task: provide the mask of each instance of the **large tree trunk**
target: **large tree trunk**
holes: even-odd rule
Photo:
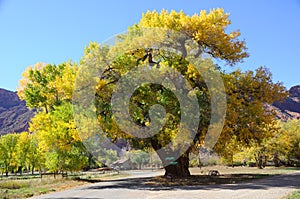
[[[157,153],[162,162],[163,166],[165,170],[165,176],[178,177],[186,177],[190,176],[189,165],[189,148],[186,152],[182,152],[179,146],[178,149],[173,150],[169,147],[162,150],[162,147],[159,143],[157,139],[151,139],[151,144],[154,149]]]
[[[177,164],[175,164],[169,163],[171,162],[166,163],[166,166],[164,166],[165,172],[165,176],[180,177],[186,177],[190,176],[189,165],[189,158],[188,154],[183,154],[183,155],[179,157],[176,161],[172,161]]]
[[[173,154],[175,153],[158,153],[159,156],[163,164],[163,166],[165,170],[165,176],[178,177],[186,177],[190,176],[189,165],[189,153],[187,152],[183,153],[178,159],[175,159],[176,155]]]

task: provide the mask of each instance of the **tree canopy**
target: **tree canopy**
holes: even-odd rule
[[[265,68],[260,68],[255,71],[242,72],[238,70],[228,74],[221,71],[219,67],[213,63],[212,59],[223,60],[230,65],[240,62],[249,55],[246,51],[245,41],[239,40],[239,30],[227,34],[226,29],[230,22],[228,15],[221,9],[214,9],[208,13],[203,11],[198,15],[189,16],[181,12],[170,11],[170,13],[164,10],[159,13],[155,11],[145,13],[137,24],[129,28],[128,32],[117,37],[115,44],[111,46],[92,43],[85,49],[85,53],[81,61],[82,74],[86,74],[88,70],[101,74],[95,77],[96,99],[95,106],[103,134],[113,142],[118,139],[128,139],[134,147],[143,148],[153,148],[159,155],[166,170],[166,174],[189,176],[188,165],[188,154],[204,144],[210,125],[214,126],[222,125],[222,111],[215,109],[211,102],[215,98],[219,97],[218,102],[224,101],[223,90],[219,86],[217,76],[222,76],[224,82],[228,109],[225,118],[225,125],[218,143],[214,149],[219,153],[225,155],[225,149],[235,136],[239,145],[247,145],[253,140],[260,142],[273,130],[274,116],[264,109],[264,103],[271,103],[286,96],[284,87],[279,83],[273,83],[271,73]],[[149,129],[153,123],[157,123],[157,130],[154,135],[144,130]],[[159,78],[164,75],[171,83],[162,84]],[[178,93],[187,96],[182,101]],[[198,102],[192,107],[194,96]],[[170,156],[176,159],[173,162],[168,160]],[[214,115],[218,115],[215,120],[210,120]],[[195,120],[200,123],[193,126]],[[186,115],[187,122],[182,121]],[[155,79],[159,83],[150,82]],[[190,85],[192,89],[185,89]],[[160,111],[162,106],[165,111]],[[124,94],[115,95],[119,92]],[[172,73],[170,69],[177,72]]]

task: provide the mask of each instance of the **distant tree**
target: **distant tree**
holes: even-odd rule
[[[275,133],[273,137],[266,142],[266,148],[273,157],[274,161],[278,167],[280,163],[280,162],[284,162],[289,165],[293,166],[295,164],[299,166],[300,164],[300,121],[298,120],[289,120],[285,122],[281,121],[278,121],[278,125],[279,131]]]
[[[22,78],[19,82],[19,88],[17,89],[17,93],[20,98],[21,99],[26,101],[26,105],[30,108],[36,108],[39,110],[43,110],[47,113],[55,108],[53,106],[58,106],[64,101],[71,101],[74,83],[76,75],[77,68],[76,64],[73,64],[69,62],[65,62],[57,66],[50,64],[37,63],[33,67],[29,66],[23,73]]]
[[[237,154],[241,149],[241,148],[238,143],[236,135],[233,135],[231,139],[226,141],[226,145],[224,142],[226,148],[223,149],[221,153],[222,153],[222,157],[224,158],[225,162],[229,164],[233,167],[234,167],[234,158],[235,154]]]
[[[131,151],[130,152],[130,160],[137,165],[140,170],[142,167],[142,165],[149,164],[150,160],[150,153],[140,150],[133,150]]]
[[[31,135],[27,132],[23,132],[19,134],[19,137],[16,148],[17,148],[18,164],[18,169],[20,173],[21,175],[22,173],[24,171],[22,170],[27,168],[29,162],[29,158],[31,143]]]
[[[282,83],[273,83],[271,73],[267,68],[261,67],[253,71],[242,72],[237,70],[228,74],[224,74],[224,80],[227,96],[227,108],[225,124],[221,135],[214,149],[220,155],[224,157],[230,157],[233,161],[234,154],[239,152],[243,149],[254,147],[256,150],[256,159],[258,167],[262,168],[262,160],[265,153],[263,144],[265,140],[272,137],[278,130],[276,123],[277,123],[275,115],[270,111],[266,110],[265,105],[266,103],[271,104],[276,101],[280,101],[286,97],[287,93]]]
[[[2,166],[7,177],[9,172],[15,172],[17,168],[18,164],[17,148],[17,144],[20,136],[18,135],[20,134],[7,134],[5,135],[0,137],[0,163],[2,163],[1,167]]]
[[[278,167],[283,164],[292,166],[296,165],[300,165],[299,148],[300,139],[299,138],[300,132],[299,130],[300,124],[299,120],[294,120],[282,121],[278,120],[276,125],[271,128],[276,128],[276,130],[273,129],[270,135],[261,140],[252,140],[250,144],[242,148],[242,152],[238,152],[236,155],[236,159],[238,157],[240,162],[243,159],[250,161],[255,161],[258,168],[262,169],[266,164],[267,160],[272,160],[277,168]]]
[[[37,137],[39,148],[45,155],[45,167],[50,171],[56,173],[59,171],[75,171],[79,170],[83,168],[87,165],[87,153],[85,148],[83,144],[80,139],[75,126],[73,118],[72,107],[70,103],[64,103],[57,107],[55,106],[53,111],[49,113],[42,112],[37,114],[32,120],[29,130],[34,133]]]
[[[43,170],[45,167],[45,155],[42,148],[39,147],[39,145],[37,135],[33,134],[31,134],[30,137],[30,145],[29,150],[27,155],[28,159],[28,168],[30,171],[30,168],[33,175],[36,168],[40,173],[42,175]]]
[[[31,160],[32,158],[37,162],[31,161],[32,170],[37,166],[41,170],[44,166],[50,171],[56,173],[59,171],[75,171],[84,168],[87,164],[87,158],[88,154],[77,132],[74,121],[72,107],[71,103],[74,83],[78,69],[76,63],[65,62],[64,63],[57,65],[37,63],[34,67],[28,67],[23,74],[18,90],[18,94],[21,99],[26,101],[26,105],[30,108],[36,108],[38,112],[36,114],[32,119],[29,130],[34,134],[34,141],[31,146],[30,151]]]

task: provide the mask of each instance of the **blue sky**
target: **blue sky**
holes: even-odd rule
[[[221,0],[217,1],[211,0],[151,0],[110,0],[106,1],[96,0],[91,1],[67,0],[0,0],[0,87],[10,90],[16,90],[21,74],[27,66],[32,65],[39,61],[49,63],[60,63],[67,60],[78,61],[83,54],[84,47],[91,41],[101,42],[115,34],[125,31],[127,27],[139,21],[142,14],[148,10],[174,9],[178,11],[182,10],[187,14],[191,15],[204,9],[208,10],[218,7],[222,7],[229,13],[232,24],[227,30],[234,30],[239,29],[242,33],[241,38],[246,40],[250,56],[244,63],[236,66],[244,70],[252,70],[262,65],[270,68],[274,81],[282,81],[287,88],[300,83],[300,0],[242,0]]]

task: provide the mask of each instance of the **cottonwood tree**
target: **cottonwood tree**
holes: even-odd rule
[[[299,128],[300,124],[299,120],[295,120],[282,121],[278,121],[277,127],[279,128],[278,132],[274,133],[274,136],[269,139],[268,138],[265,142],[265,147],[267,151],[272,157],[276,166],[280,166],[280,162],[292,166],[296,165],[299,166],[300,164],[300,132]]]
[[[30,123],[30,131],[35,137],[30,149],[35,154],[31,154],[31,158],[35,160],[39,160],[37,164],[31,163],[33,167],[37,166],[41,170],[44,166],[50,171],[56,173],[59,171],[76,171],[85,167],[87,162],[87,153],[85,148],[78,135],[74,122],[73,113],[71,104],[73,88],[78,66],[74,63],[67,62],[57,65],[37,63],[34,67],[28,67],[23,74],[23,77],[20,81],[20,86],[18,90],[18,94],[20,98],[26,101],[26,105],[30,108],[36,108],[37,112]],[[35,155],[39,153],[39,157]]]
[[[74,122],[73,117],[72,107],[70,103],[65,103],[57,107],[54,107],[55,110],[49,113],[42,112],[37,114],[32,120],[29,130],[35,134],[36,134],[38,141],[38,148],[44,153],[45,159],[45,167],[51,172],[55,174],[59,171],[65,172],[68,171],[77,171],[83,168],[87,165],[87,160],[86,151],[76,130]]]
[[[24,167],[26,170],[28,165],[29,166],[28,162],[29,158],[31,143],[31,135],[27,132],[23,132],[19,134],[19,137],[16,148],[17,146],[18,164],[18,169],[20,173],[21,174],[22,174]]]
[[[19,137],[19,134],[7,134],[0,137],[0,160],[1,166],[3,169],[7,177],[9,172],[14,172],[17,170],[18,164],[18,154],[17,146],[20,135]]]
[[[66,62],[62,63],[57,66],[53,64],[45,64],[39,62],[33,66],[29,66],[22,74],[22,78],[19,82],[19,86],[17,90],[17,93],[21,100],[26,100],[26,105],[30,108],[35,108],[39,111],[44,111],[47,113],[54,110],[54,106],[58,106],[64,101],[71,101],[74,83],[77,71],[76,63]]]
[[[273,137],[278,130],[277,121],[274,114],[266,109],[264,105],[266,104],[272,104],[273,102],[282,100],[288,95],[282,83],[273,83],[271,71],[264,67],[260,67],[254,71],[248,71],[244,72],[237,70],[231,73],[223,75],[227,96],[227,110],[225,124],[221,135],[214,149],[219,154],[224,157],[230,157],[233,161],[233,155],[239,152],[243,149],[253,147],[256,149],[254,154],[258,167],[262,168],[263,159],[266,153],[264,148],[265,140]]]
[[[198,51],[193,51],[193,56],[201,58],[201,63],[206,66],[206,71],[219,71],[218,67],[212,63],[210,59],[203,58],[205,53],[210,55],[214,58],[225,61],[230,65],[240,62],[248,56],[246,49],[245,42],[238,39],[240,35],[239,31],[226,33],[225,29],[230,24],[229,15],[221,9],[215,9],[208,13],[202,10],[199,15],[188,16],[182,12],[171,11],[170,13],[166,11],[158,12],[147,12],[137,24],[131,27],[128,35],[121,35],[115,47],[101,46],[95,43],[91,43],[90,46],[85,49],[85,53],[81,61],[81,67],[86,67],[92,63],[98,67],[105,64],[107,68],[98,79],[98,84],[96,88],[96,106],[99,121],[105,135],[113,141],[120,139],[129,139],[132,145],[143,149],[152,148],[157,151],[162,161],[166,171],[165,175],[184,176],[190,176],[188,168],[189,162],[189,153],[195,149],[202,142],[208,128],[211,114],[210,99],[210,95],[204,80],[199,73],[188,60],[188,52],[192,52],[189,46],[185,46],[190,38],[197,44]],[[182,141],[191,137],[189,130],[179,129],[181,115],[188,114],[181,110],[178,100],[171,90],[157,84],[142,84],[131,96],[129,108],[131,117],[136,125],[143,127],[151,126],[151,121],[149,115],[149,108],[155,104],[158,104],[164,107],[166,111],[164,128],[152,137],[141,139],[131,135],[119,128],[120,123],[116,122],[113,112],[117,112],[119,110],[113,110],[110,103],[118,80],[129,71],[147,65],[154,68],[162,74],[168,74],[168,68],[172,68],[181,73],[186,80],[195,88],[194,93],[184,93],[197,96],[199,108],[197,115],[187,116],[192,118],[199,114],[201,118],[195,135],[188,147],[185,151],[181,151],[179,145],[174,148],[166,146],[176,138]],[[163,49],[153,47],[151,41],[159,38],[163,43],[165,39],[171,42],[162,44],[167,46],[171,43],[179,47],[176,49],[180,53],[167,51],[167,48]],[[143,31],[148,28],[161,28],[158,30],[163,30],[167,29],[178,33],[173,35],[163,31],[154,36],[151,31]],[[105,63],[105,56],[116,58]],[[136,48],[141,43],[150,48]],[[174,154],[181,154],[175,159],[171,159]],[[173,83],[180,88],[181,81]],[[241,78],[236,75],[231,78]],[[246,99],[245,102],[252,106]],[[129,46],[132,50],[126,50]],[[169,78],[177,78],[170,75]],[[246,96],[242,95],[240,97],[246,98]],[[174,143],[178,145],[181,141]],[[128,126],[125,121],[124,126]],[[159,112],[158,117],[162,116]],[[167,147],[166,150],[160,149]]]

